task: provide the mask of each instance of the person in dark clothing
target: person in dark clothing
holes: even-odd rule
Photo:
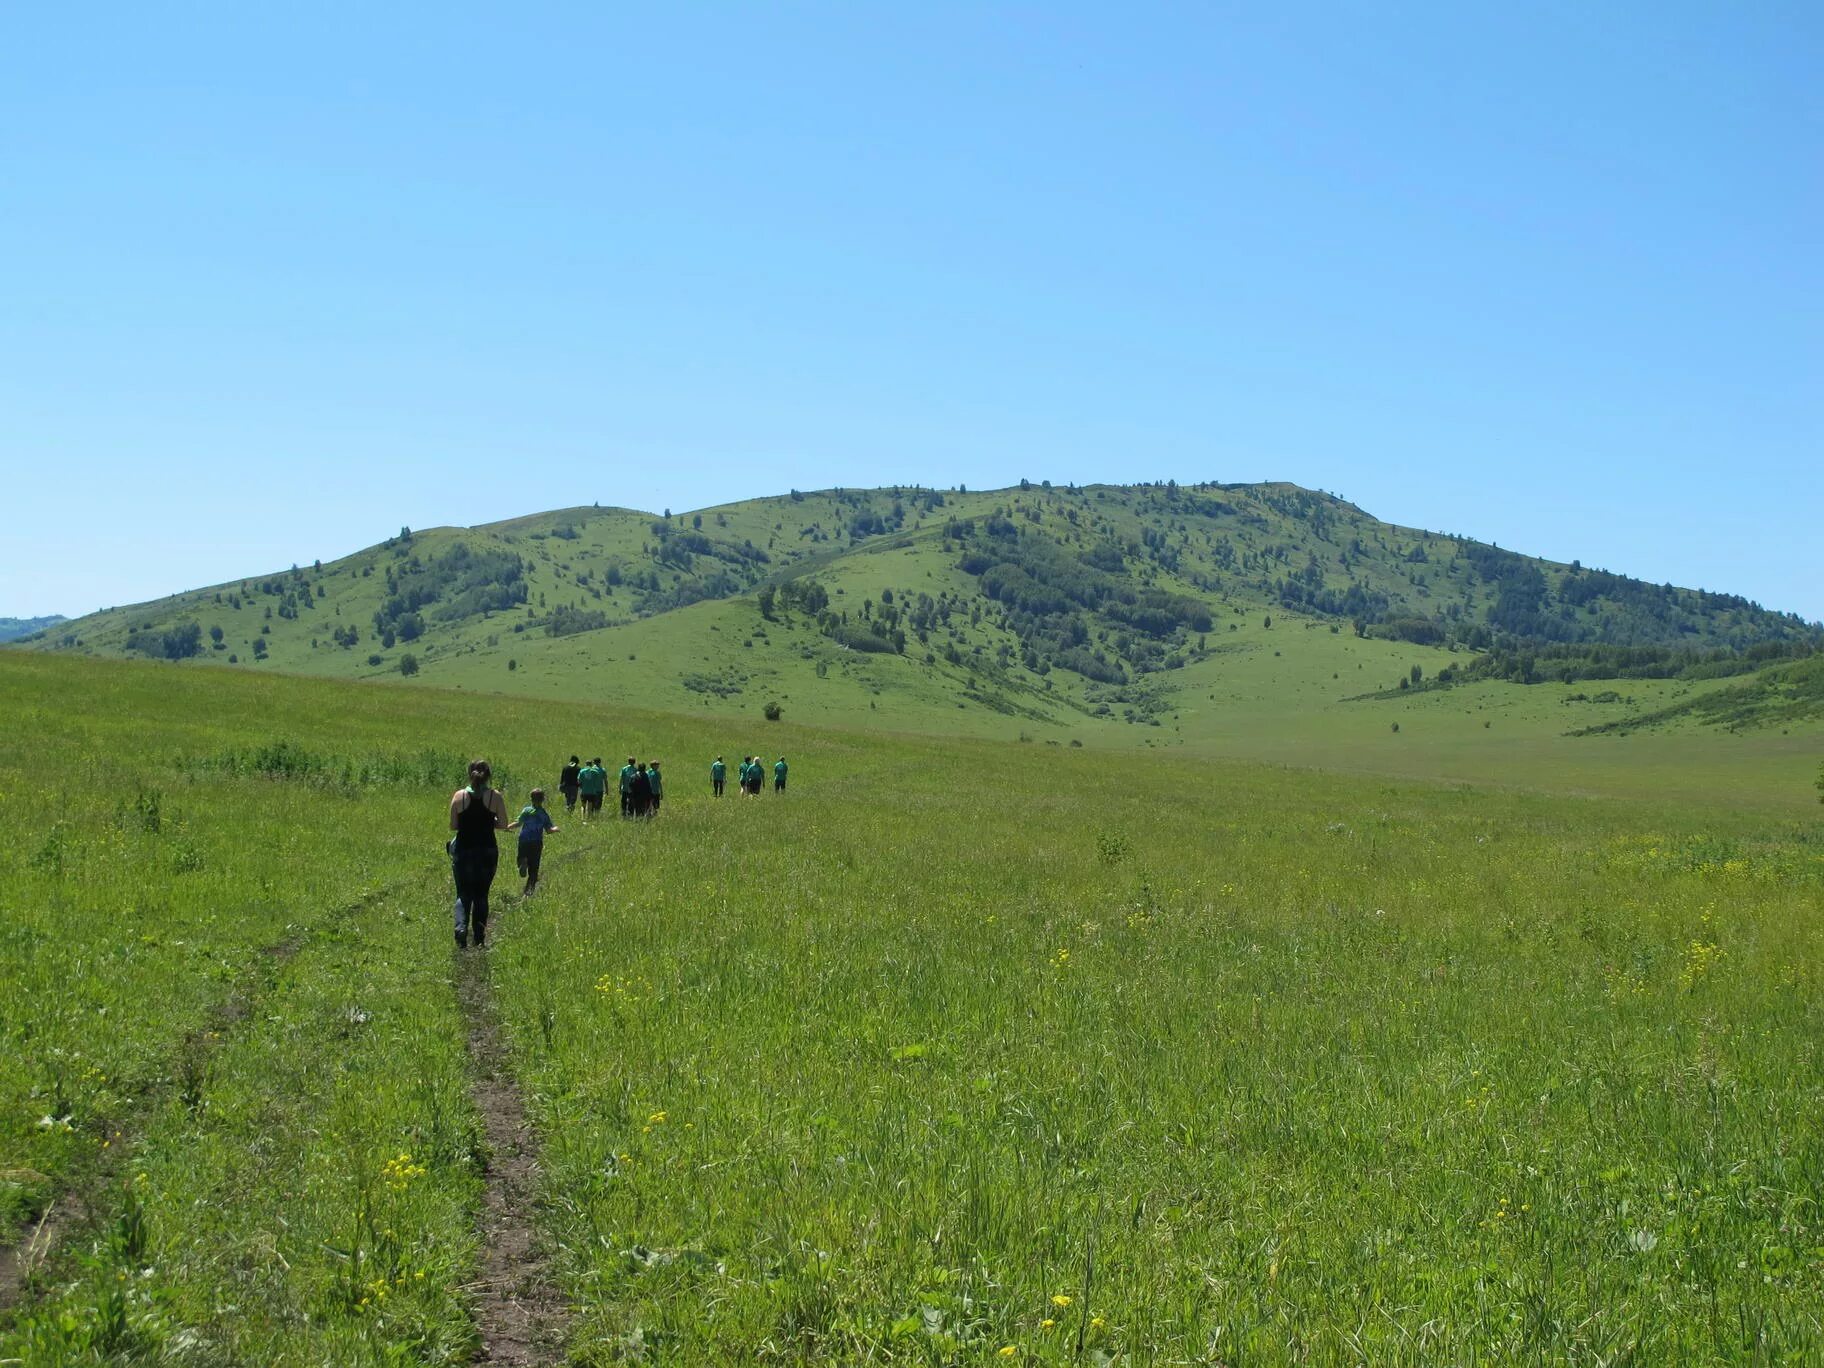
[[[620,792],[623,818],[635,815],[633,800],[633,788],[634,778],[638,770],[637,763],[631,755],[619,773]]]
[[[457,947],[484,945],[489,911],[489,893],[497,870],[498,852],[494,832],[509,827],[503,796],[491,786],[491,765],[479,758],[468,766],[468,785],[452,794],[449,807],[449,829],[455,833],[448,847],[451,856],[456,893],[454,934]]]
[[[632,816],[642,818],[650,816],[652,793],[649,775],[645,765],[641,764],[636,767],[630,782],[630,810]]]
[[[572,755],[568,764],[561,770],[558,786],[565,803],[566,811],[573,811],[576,805],[580,788],[580,777],[581,764],[578,756]]]

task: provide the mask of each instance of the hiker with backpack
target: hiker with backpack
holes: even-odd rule
[[[652,796],[651,782],[646,765],[642,763],[636,765],[629,783],[628,801],[630,817],[644,818],[650,815]]]

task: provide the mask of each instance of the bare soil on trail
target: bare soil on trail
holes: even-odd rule
[[[529,1124],[519,1089],[510,1069],[493,1006],[485,950],[461,950],[456,972],[457,995],[468,1029],[468,1045],[474,1072],[472,1096],[483,1125],[489,1152],[486,1187],[478,1220],[481,1277],[472,1287],[474,1316],[481,1341],[478,1363],[532,1366],[561,1364],[568,1335],[569,1307],[551,1277],[549,1253],[540,1236],[533,1215],[538,1195],[539,1171],[536,1137]]]
[[[86,1204],[75,1194],[65,1194],[52,1200],[23,1233],[21,1239],[0,1248],[0,1314],[8,1313],[24,1300],[33,1274],[56,1249],[60,1248],[67,1233],[81,1223],[87,1214]]]

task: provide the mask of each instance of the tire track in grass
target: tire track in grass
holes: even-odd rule
[[[95,1163],[73,1177],[18,1237],[0,1242],[0,1317],[6,1317],[30,1298],[36,1277],[74,1232],[92,1226],[106,1214],[106,1195],[126,1168],[139,1132],[132,1116],[114,1120],[98,1120],[96,1130],[112,1136]],[[231,1031],[250,1016],[273,981],[274,971],[299,953],[311,928],[291,924],[286,937],[259,948],[227,996],[210,1010],[203,1023],[188,1031],[166,1074],[151,1080],[128,1100],[133,1116],[151,1113],[163,1099],[175,1094],[188,1098],[198,1089],[209,1060]],[[352,916],[377,900],[406,887],[422,875],[415,874],[372,890],[329,914],[333,918]]]
[[[561,1362],[567,1342],[570,1307],[552,1277],[551,1260],[534,1216],[539,1180],[538,1147],[499,1027],[485,952],[464,952],[456,976],[457,994],[468,1029],[468,1046],[474,1070],[472,1100],[483,1125],[489,1151],[484,1198],[477,1220],[480,1243],[479,1280],[473,1285],[475,1322],[481,1339],[479,1363],[542,1366]]]
[[[476,1311],[485,1362],[532,1365],[559,1362],[566,1334],[569,1308],[548,1277],[548,1259],[539,1257],[535,1224],[527,1214],[535,1203],[538,1170],[536,1147],[499,1032],[483,956],[472,956],[458,966],[457,989],[469,1027],[469,1051],[477,1073],[473,1094],[491,1150],[486,1199],[479,1221],[484,1248]],[[139,1134],[133,1119],[98,1122],[96,1130],[113,1138],[95,1163],[73,1177],[15,1237],[0,1241],[0,1323],[31,1298],[36,1278],[77,1231],[94,1228],[112,1209],[107,1195],[127,1169]],[[198,1090],[209,1059],[261,1002],[278,969],[301,951],[312,928],[293,923],[284,938],[259,948],[230,992],[188,1033],[165,1074],[149,1082],[129,1100],[133,1114],[151,1113],[165,1098]],[[371,890],[330,913],[327,921],[355,915],[376,901],[409,888],[424,876],[418,871]],[[554,864],[567,864],[591,851],[588,847],[564,852]]]
[[[92,1223],[99,1217],[98,1201],[119,1177],[138,1137],[132,1120],[98,1121],[97,1130],[112,1137],[96,1163],[47,1204],[23,1239],[0,1245],[0,1316],[10,1312],[26,1300],[34,1275],[61,1247],[71,1233]],[[245,973],[227,998],[212,1008],[204,1024],[187,1032],[169,1075],[149,1084],[131,1098],[134,1113],[150,1112],[161,1098],[175,1091],[187,1099],[198,1086],[210,1056],[219,1049],[226,1034],[250,1015],[264,988],[259,981],[268,966],[278,967],[294,957],[303,944],[303,931],[258,949],[253,962],[259,969]],[[365,904],[365,899],[342,911],[355,911]]]

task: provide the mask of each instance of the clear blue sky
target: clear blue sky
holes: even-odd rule
[[[593,502],[673,509],[832,484],[1284,479],[1341,493],[1379,516],[1824,617],[1824,8],[1814,3],[1286,4],[1247,5],[547,6],[269,6],[7,6],[0,25],[0,615],[81,612],[359,548],[396,531]]]

